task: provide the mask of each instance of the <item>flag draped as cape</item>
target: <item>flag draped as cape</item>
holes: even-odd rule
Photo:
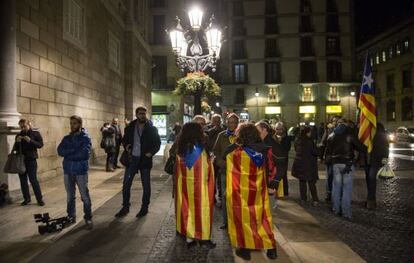
[[[176,228],[179,233],[189,238],[200,240],[209,240],[211,235],[211,231],[213,215],[214,197],[214,171],[211,160],[209,158],[206,151],[195,148],[192,154],[185,157],[181,157],[177,154],[176,165],[175,189],[176,194],[175,198],[176,218]]]
[[[265,170],[265,162],[261,163],[257,161],[257,153],[252,155],[248,148],[238,147],[226,156],[226,195],[228,219],[228,230],[231,243],[233,247],[252,249],[271,249],[276,248],[276,243],[273,231],[272,216],[270,211],[269,198]]]

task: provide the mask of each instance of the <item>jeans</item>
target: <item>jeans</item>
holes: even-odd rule
[[[38,160],[35,159],[31,160],[24,160],[24,161],[26,168],[26,172],[23,174],[19,174],[19,176],[21,187],[22,194],[25,201],[30,201],[31,199],[28,183],[28,179],[29,180],[32,186],[35,195],[38,202],[42,201],[42,196],[41,189],[39,183],[37,179],[37,161]]]
[[[326,181],[326,197],[329,199],[331,199],[332,190],[333,180],[333,165],[331,164],[326,164],[326,172],[327,176]]]
[[[376,177],[378,172],[380,168],[380,166],[376,165],[372,165],[368,166],[368,164],[365,168],[366,181],[367,187],[367,200],[370,201],[375,201],[376,199]]]
[[[81,196],[82,203],[83,201],[84,219],[88,220],[92,218],[91,201],[89,193],[88,184],[88,174],[80,175],[72,175],[64,174],[64,179],[65,187],[67,194],[67,213],[69,217],[76,218],[76,184],[78,188]]]
[[[308,184],[309,188],[312,198],[312,200],[317,202],[319,201],[317,193],[316,185],[316,181],[308,181],[300,180],[300,192],[301,200],[306,201],[307,201],[307,186]]]
[[[334,164],[333,167],[334,178],[333,179],[332,197],[333,205],[333,209],[336,214],[342,213],[342,217],[351,218],[352,216],[351,204],[352,196],[353,180],[354,166],[352,166],[351,172],[347,173],[342,173],[346,165],[344,164]]]
[[[227,224],[227,214],[226,197],[226,176],[225,172],[223,175],[221,172],[220,177],[221,175],[221,181],[222,199],[222,205],[221,209],[223,218],[223,224]]]
[[[131,164],[126,168],[123,181],[123,208],[129,210],[130,204],[131,187],[135,175],[139,171],[141,175],[141,180],[143,189],[142,204],[142,208],[147,209],[150,203],[151,190],[150,177],[150,169],[140,169],[140,157],[133,156]]]
[[[114,168],[115,153],[113,152],[109,152],[107,153],[106,164],[106,168],[107,170],[111,168]]]
[[[282,162],[280,163],[276,163],[277,171],[278,174],[279,172],[282,176],[281,177],[281,182],[283,179],[283,184],[284,196],[288,196],[289,194],[288,178],[287,177],[288,163],[286,162]]]

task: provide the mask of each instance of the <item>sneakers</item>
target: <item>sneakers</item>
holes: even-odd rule
[[[21,204],[21,206],[25,206],[29,204],[31,201],[32,200],[24,200]]]
[[[68,224],[71,225],[76,223],[76,217],[73,217],[67,216]]]
[[[148,208],[141,208],[137,215],[135,216],[138,218],[146,216],[148,213]]]
[[[128,208],[124,208],[124,206],[115,216],[116,218],[120,218],[125,216],[129,213],[129,209]]]
[[[235,252],[237,256],[247,261],[251,260],[251,255],[250,250],[242,248],[240,248],[236,249],[236,252]]]
[[[93,223],[91,219],[85,219],[85,223],[86,227],[88,230],[92,230],[93,228]]]
[[[277,250],[275,249],[269,249],[266,254],[267,256],[270,260],[274,260],[277,259]]]

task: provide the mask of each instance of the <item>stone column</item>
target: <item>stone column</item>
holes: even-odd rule
[[[16,52],[16,27],[15,29],[16,5],[15,0],[2,0],[0,3],[0,34],[1,38],[0,45],[0,183],[7,183],[11,191],[19,188],[19,181],[17,175],[11,175],[3,173],[3,168],[8,154],[13,146],[15,134],[18,132],[17,123],[20,115],[17,111],[16,82],[16,76],[15,72],[16,64],[15,60]]]

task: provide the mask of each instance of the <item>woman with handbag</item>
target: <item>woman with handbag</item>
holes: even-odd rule
[[[31,202],[31,197],[28,184],[28,179],[32,186],[37,202],[39,206],[44,206],[45,204],[43,200],[41,189],[37,177],[37,160],[38,156],[37,149],[42,148],[43,146],[43,140],[41,134],[37,131],[33,131],[29,121],[25,119],[22,119],[18,122],[21,129],[21,133],[17,134],[15,143],[12,151],[17,151],[24,156],[25,173],[19,173],[19,177],[21,186],[21,190],[23,195],[24,200],[21,204],[23,207]]]
[[[102,137],[101,146],[105,151],[107,155],[106,162],[106,171],[109,172],[113,172],[114,170],[114,160],[116,152],[116,146],[115,129],[111,126],[109,122],[106,122],[101,129]]]

